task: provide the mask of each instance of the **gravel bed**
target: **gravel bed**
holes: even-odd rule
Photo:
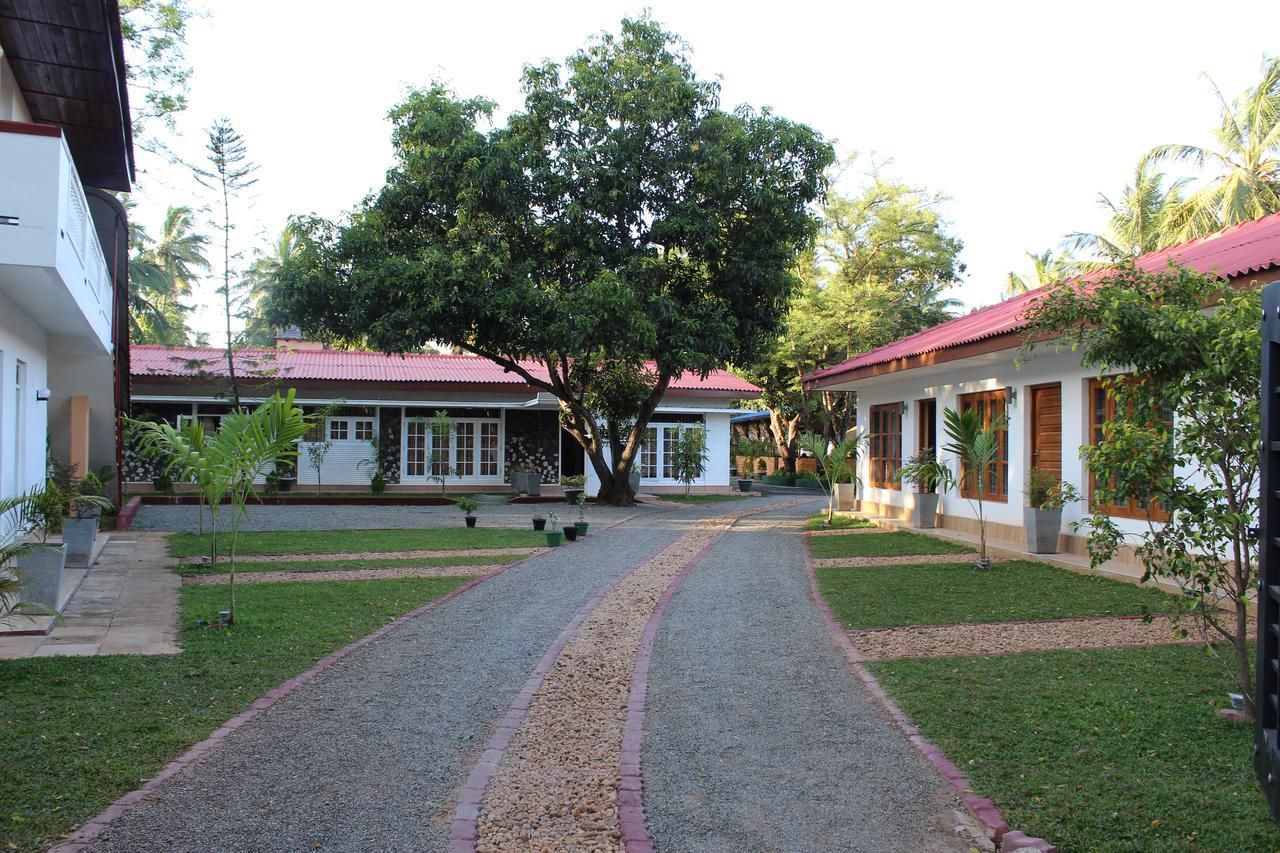
[[[621,744],[631,677],[644,628],[662,593],[687,564],[739,515],[759,509],[746,508],[700,521],[613,588],[576,631],[541,684],[487,791],[476,825],[476,853],[506,850],[551,849],[589,849],[595,851],[623,850],[617,806]]]
[[[1197,634],[1182,638],[1167,617],[1156,617],[1149,623],[1140,618],[1099,617],[1093,618],[1022,622],[964,624],[940,626],[921,626],[851,631],[848,635],[866,660],[1006,654],[1020,652],[1103,648],[1204,642]]]
[[[738,527],[726,533],[675,594],[658,632],[650,674],[642,760],[647,826],[658,851],[784,850],[789,851],[912,851],[971,850],[973,840],[956,832],[959,825],[973,831],[948,784],[890,720],[850,672],[841,651],[832,644],[807,586],[803,533]],[[803,521],[795,509],[752,519],[775,519],[791,527]]]
[[[114,822],[91,847],[109,851],[445,850],[458,794],[489,735],[563,626],[601,589],[705,515],[696,511],[646,514],[610,530],[592,531],[585,540],[555,549],[512,568],[362,648],[225,739],[216,750]]]
[[[467,556],[522,556],[545,550],[546,548],[513,547],[507,548],[439,550],[420,550],[365,552],[313,553],[264,555],[240,555],[238,559],[242,562],[299,562],[365,559],[410,559]],[[202,565],[206,563],[205,558],[197,555],[182,558],[180,563],[186,565]],[[226,562],[221,557],[218,562]]]
[[[461,527],[463,515],[455,506],[355,505],[251,505],[241,526],[242,531],[315,530],[336,529],[412,529],[432,527]],[[503,504],[483,506],[477,513],[481,527],[527,527],[534,513],[555,511],[562,519],[576,519],[577,508],[560,502],[536,504]],[[143,505],[130,529],[178,532],[196,532],[199,528],[199,507],[191,505]],[[638,504],[627,508],[587,505],[586,516],[588,521],[602,526],[640,514],[653,515],[666,512],[666,509]],[[205,530],[210,523],[207,507],[205,513]]]
[[[606,530],[520,564],[365,647],[227,738],[210,756],[160,789],[156,798],[140,804],[105,831],[96,849],[116,851],[299,850],[445,850],[456,797],[491,730],[568,620],[605,585],[677,535],[679,529],[661,516]]]
[[[473,564],[456,566],[370,568],[362,569],[321,569],[301,571],[257,572],[242,572],[236,574],[236,584],[323,581],[361,581],[403,578],[452,577],[473,577],[487,574],[502,567],[502,564],[483,565]],[[228,583],[229,573],[184,576],[183,586],[205,586]]]
[[[901,565],[946,564],[964,564],[971,565],[975,563],[977,555],[973,553],[962,553],[958,554],[908,555],[819,558],[813,558],[814,568],[850,568]]]

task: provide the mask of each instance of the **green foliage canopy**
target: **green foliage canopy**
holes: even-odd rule
[[[312,218],[296,221],[301,246],[283,268],[274,311],[312,333],[403,353],[440,341],[492,359],[561,401],[565,426],[585,447],[607,493],[621,489],[649,417],[673,377],[753,360],[763,339],[776,332],[794,285],[794,255],[813,238],[815,224],[808,207],[821,198],[832,149],[817,132],[766,111],[720,109],[718,83],[697,79],[681,44],[650,19],[624,20],[621,35],[604,34],[565,62],[527,66],[522,79],[526,105],[502,126],[487,127],[495,104],[483,98],[459,99],[441,85],[414,92],[391,112],[396,160],[385,185],[341,227]],[[597,382],[598,376],[641,376],[641,382]]]

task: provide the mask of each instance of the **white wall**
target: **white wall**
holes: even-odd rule
[[[0,294],[0,495],[7,497],[40,486],[44,480],[45,470],[48,403],[36,401],[36,389],[47,386],[48,366],[48,340],[38,324],[10,300]],[[20,404],[16,387],[16,368],[19,360],[26,363],[26,376]],[[21,429],[14,412],[19,407],[23,411]],[[18,434],[22,434],[22,454],[18,457]]]
[[[320,471],[321,488],[329,489],[338,485],[367,487],[373,474],[372,461],[374,457],[373,449],[368,441],[333,441]],[[297,462],[298,487],[309,485],[314,487],[317,482],[317,473],[306,450],[310,443],[303,442],[300,446]],[[370,460],[370,464],[363,467],[358,466],[362,460]]]
[[[857,383],[859,425],[868,425],[870,406],[904,401],[909,405],[902,421],[902,457],[904,461],[918,450],[917,399],[936,398],[938,446],[946,444],[942,421],[945,408],[957,409],[961,394],[1003,388],[1016,390],[1016,403],[1005,396],[1009,423],[1008,438],[1009,470],[1007,503],[984,499],[984,515],[992,522],[1021,526],[1026,499],[1022,492],[1030,462],[1030,386],[1060,382],[1062,397],[1062,478],[1086,495],[1089,482],[1078,450],[1089,443],[1087,384],[1097,373],[1080,367],[1078,355],[1069,352],[1055,353],[1050,346],[1015,365],[1016,349],[883,376]],[[864,448],[858,462],[864,500],[910,508],[913,501],[909,486],[898,490],[870,487],[868,454]],[[939,508],[950,517],[976,518],[976,513],[969,502],[952,491],[942,496]],[[1064,526],[1087,515],[1084,501],[1064,507]],[[1116,518],[1117,525],[1128,534],[1146,530],[1145,521]],[[942,450],[939,456],[959,475],[958,463]]]
[[[736,411],[718,407],[702,411],[705,420],[707,451],[707,463],[702,477],[695,480],[692,485],[714,487],[728,487],[730,483],[729,470],[730,418]],[[599,479],[589,459],[584,463],[587,476],[586,488],[589,495],[596,493],[600,487]],[[659,478],[642,478],[640,487],[653,486],[683,486],[677,480]],[[672,401],[671,408],[678,408],[684,414],[698,402],[681,399]],[[664,407],[660,407],[651,420],[650,426],[660,426],[671,421],[664,417]],[[608,461],[612,456],[606,447],[605,457]],[[659,472],[661,463],[659,458]]]

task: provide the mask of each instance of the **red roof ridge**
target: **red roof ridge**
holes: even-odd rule
[[[802,381],[809,382],[871,366],[978,341],[1025,328],[1025,304],[1041,297],[1050,286],[1090,284],[1099,280],[1115,269],[1113,264],[1026,291],[1022,294],[965,314],[806,375]],[[1173,261],[1202,273],[1227,278],[1254,273],[1280,264],[1280,211],[1133,258],[1134,265],[1149,271],[1165,269]]]

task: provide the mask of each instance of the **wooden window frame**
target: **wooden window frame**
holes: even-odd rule
[[[936,460],[937,454],[937,398],[924,398],[916,401],[917,422],[916,426],[917,440],[916,451],[931,450]]]
[[[870,431],[869,442],[869,480],[872,487],[899,491],[902,485],[893,478],[902,465],[901,443],[903,411],[904,405],[901,401],[884,404],[871,405],[869,415]]]
[[[1114,380],[1122,377],[1116,376],[1089,379],[1087,389],[1087,416],[1088,446],[1097,446],[1101,437],[1102,424],[1114,418],[1116,402],[1114,396],[1101,384],[1105,380]],[[1091,509],[1100,510],[1110,517],[1128,518],[1143,521],[1166,522],[1170,519],[1168,512],[1158,507],[1143,507],[1133,498],[1123,505],[1101,503],[1094,500],[1096,485],[1096,476],[1089,471],[1088,484],[1088,502]],[[1101,421],[1097,420],[1097,394],[1100,390],[1105,392],[1103,417]]]
[[[967,409],[981,404],[983,415],[982,425],[984,429],[990,426],[993,419],[1006,415],[1008,411],[1008,397],[1006,387],[959,395],[958,401],[959,411],[963,412]],[[1005,428],[997,431],[1001,453],[999,458],[993,464],[997,470],[997,488],[982,492],[981,500],[1002,503],[1008,503],[1009,456],[1008,441],[1008,423]],[[962,461],[961,468],[960,494],[963,498],[978,499],[979,495],[976,488],[970,484],[971,480]],[[983,472],[984,478],[988,472]]]

